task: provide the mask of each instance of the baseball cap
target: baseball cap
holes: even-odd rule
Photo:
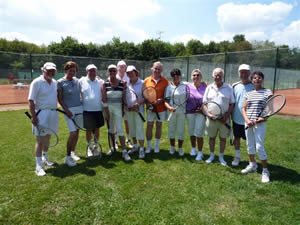
[[[117,69],[117,66],[113,64],[111,64],[108,66],[108,70],[111,69]]]
[[[246,70],[250,71],[250,66],[246,64],[242,64],[239,66],[239,70],[237,71]]]
[[[56,65],[54,63],[50,62],[46,62],[43,66],[42,68],[41,66],[41,70],[54,70],[52,69],[56,70]]]
[[[126,65],[125,61],[122,60],[118,62],[117,65],[118,66],[125,65],[126,67],[127,63]]]
[[[134,67],[136,66],[130,65],[127,67],[126,73],[127,72],[137,71],[138,73],[138,70]]]
[[[88,71],[92,69],[96,69],[97,71],[97,67],[93,64],[89,64],[86,68],[86,71]]]

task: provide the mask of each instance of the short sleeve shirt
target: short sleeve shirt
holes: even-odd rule
[[[79,81],[75,76],[72,80],[68,80],[64,78],[59,79],[57,85],[58,90],[61,90],[64,104],[69,108],[72,107],[76,107],[82,105],[81,101],[80,100],[80,86]]]
[[[49,109],[56,109],[57,107],[57,81],[53,79],[52,80],[49,84],[45,79],[43,75],[41,75],[41,76],[33,80],[32,84],[31,82],[29,93],[28,100],[32,100],[34,101],[36,110]]]
[[[177,86],[172,83],[170,83],[167,87],[165,91],[165,99],[169,99],[169,104],[173,107],[177,107],[174,102],[174,98],[178,97],[178,99],[184,100],[186,95],[186,91],[181,88],[176,89],[179,91],[174,92],[174,90],[179,86]],[[176,110],[177,113],[185,113],[186,109],[186,104],[185,104],[178,106],[178,108]],[[182,84],[186,85],[188,83],[184,82],[180,82],[179,85],[183,85]],[[180,100],[179,102],[181,102]],[[175,96],[176,95],[178,96]]]
[[[205,83],[202,83],[200,87],[198,88],[197,88],[191,83],[189,83],[188,86],[190,92],[190,96],[192,96],[187,100],[186,109],[186,114],[195,113],[194,111],[197,107],[201,106],[203,102],[203,98],[206,88],[207,87]]]
[[[139,78],[135,84],[133,84],[129,81],[126,92],[128,93],[129,90],[133,91],[137,95],[137,101],[139,102],[143,100],[144,98],[142,94],[143,86],[144,82],[140,79]],[[132,95],[130,94],[126,94],[126,98],[128,107],[131,107],[135,102],[131,100],[134,99],[136,98],[136,97],[133,97],[132,99]],[[139,111],[142,112],[144,112],[144,104],[141,104],[139,107]]]

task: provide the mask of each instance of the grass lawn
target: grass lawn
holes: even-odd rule
[[[164,125],[163,139],[161,143],[161,153],[147,155],[145,160],[139,160],[135,154],[131,163],[126,163],[122,160],[120,151],[116,156],[93,160],[85,158],[85,148],[84,133],[80,134],[77,152],[81,159],[76,167],[70,168],[64,165],[65,149],[65,144],[68,134],[64,119],[60,116],[60,129],[59,134],[60,142],[55,148],[50,149],[49,158],[57,163],[56,167],[46,169],[47,175],[43,177],[38,177],[34,174],[35,162],[33,149],[34,145],[30,122],[21,111],[0,112],[0,131],[1,135],[0,148],[0,224],[135,224],[272,224],[300,224],[300,120],[280,118],[269,118],[265,145],[269,160],[269,169],[271,173],[271,184],[261,184],[261,163],[258,173],[243,175],[239,172],[247,165],[247,156],[244,141],[242,145],[242,157],[243,161],[238,168],[224,167],[217,162],[208,165],[203,161],[199,163],[189,156],[190,145],[188,140],[185,144],[185,157],[168,155],[169,143],[167,139],[167,125]],[[234,153],[233,147],[228,145],[225,152],[225,159],[230,166]],[[106,128],[102,128],[101,144],[107,153],[107,143]],[[208,156],[208,142],[205,137],[204,150],[206,159]]]

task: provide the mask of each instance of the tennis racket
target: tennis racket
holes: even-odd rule
[[[133,106],[137,104],[138,104],[138,96],[134,90],[128,87],[126,90],[125,98],[125,102],[128,108],[128,111],[133,111],[137,112],[143,122],[145,122],[145,119],[141,112],[139,111],[139,107],[134,108]]]
[[[50,148],[56,146],[58,143],[58,137],[55,131],[48,127],[47,127],[37,124],[38,125],[34,127],[36,128],[38,134],[36,137],[38,142],[42,144],[44,146],[48,148]],[[29,112],[25,112],[25,115],[31,120],[32,117]]]
[[[175,112],[178,107],[183,106],[190,97],[190,90],[188,86],[184,84],[179,84],[174,90],[172,94],[173,105],[175,106]],[[171,111],[168,118],[168,122],[170,120],[173,114],[173,111]]]
[[[107,119],[106,121],[108,133],[108,139],[109,149],[114,152],[116,152],[115,143],[115,135],[111,130],[110,132],[110,127],[109,122]]]
[[[79,113],[77,114],[73,114],[72,118],[71,119],[76,127],[81,130],[86,131],[85,127],[84,129],[83,118],[83,113]],[[66,115],[67,115],[65,111],[58,109],[57,110],[57,111],[62,113]]]
[[[143,89],[143,96],[147,101],[147,102],[151,104],[151,106],[146,108],[149,110],[154,110],[154,111],[156,114],[158,120],[160,120],[160,117],[155,105],[153,104],[157,99],[157,93],[155,88],[153,87],[148,87]]]
[[[284,107],[286,103],[286,99],[284,95],[275,95],[271,97],[270,97],[267,101],[264,107],[261,111],[258,116],[258,118],[260,117],[266,119],[271,116],[275,115],[277,113]],[[245,129],[247,129],[250,127],[246,126]]]

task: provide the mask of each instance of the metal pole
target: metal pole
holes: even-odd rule
[[[275,65],[274,75],[273,86],[272,90],[274,94],[276,82],[277,72],[278,63],[279,53],[279,48],[276,49]]]
[[[224,55],[224,83],[226,80],[226,71],[227,57],[227,52],[225,52]]]
[[[32,56],[30,52],[29,56],[30,68],[30,79],[32,82],[33,78],[33,74],[32,61]]]
[[[187,58],[187,80],[186,80],[188,83],[189,79],[189,55]]]

